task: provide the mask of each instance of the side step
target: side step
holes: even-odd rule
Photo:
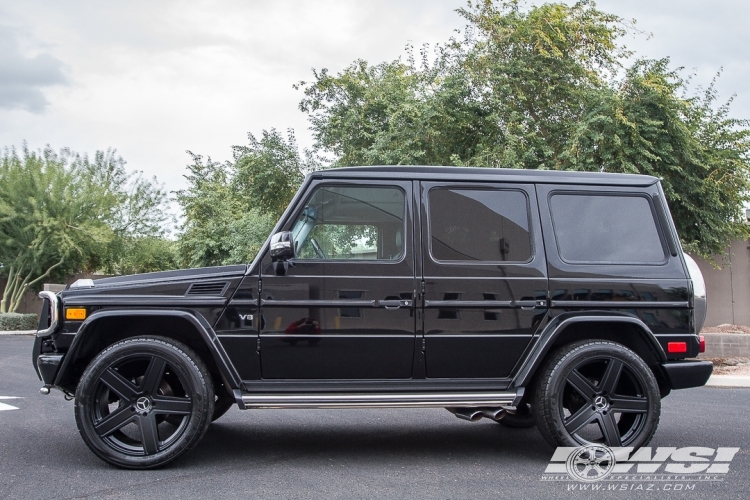
[[[513,392],[436,393],[397,393],[393,394],[373,393],[317,393],[277,394],[244,393],[235,390],[235,397],[240,409],[321,408],[388,408],[411,407],[488,407],[515,406],[523,396],[523,387]]]

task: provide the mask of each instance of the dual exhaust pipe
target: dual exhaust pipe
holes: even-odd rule
[[[472,422],[476,422],[483,418],[488,418],[495,421],[499,421],[506,415],[515,413],[515,409],[504,407],[497,407],[493,408],[485,407],[472,408],[456,407],[445,408],[452,413],[458,418]]]

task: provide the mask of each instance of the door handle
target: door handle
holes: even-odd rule
[[[413,301],[410,300],[380,300],[377,305],[389,309],[397,309],[401,307],[410,307]]]
[[[543,308],[547,307],[547,300],[521,300],[514,302],[515,306],[525,310],[529,310],[537,308]]]

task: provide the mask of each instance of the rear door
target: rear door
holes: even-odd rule
[[[546,265],[534,185],[491,183],[451,183],[421,182],[421,227],[423,244],[424,340],[427,378],[507,378],[530,342],[547,309],[547,287]]]

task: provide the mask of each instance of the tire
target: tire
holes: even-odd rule
[[[514,428],[525,428],[534,427],[536,424],[533,413],[528,403],[523,403],[516,407],[516,414],[507,414],[497,422],[505,427]]]
[[[617,343],[605,341],[584,341],[571,344],[556,351],[543,365],[531,403],[537,427],[547,442],[553,446],[570,446],[575,447],[592,444],[602,444],[612,447],[626,446],[638,448],[647,444],[654,435],[659,422],[661,403],[658,385],[652,372],[643,360],[631,350]]]
[[[214,408],[211,420],[212,422],[217,420],[221,417],[228,411],[229,411],[236,402],[233,396],[225,392],[221,393],[217,393],[214,404]]]
[[[171,339],[156,337],[143,337],[123,340],[108,347],[96,356],[83,373],[75,395],[75,414],[77,426],[84,441],[99,458],[118,467],[130,469],[147,469],[163,466],[189,450],[200,441],[207,429],[214,411],[214,393],[212,380],[203,361],[188,347]]]

